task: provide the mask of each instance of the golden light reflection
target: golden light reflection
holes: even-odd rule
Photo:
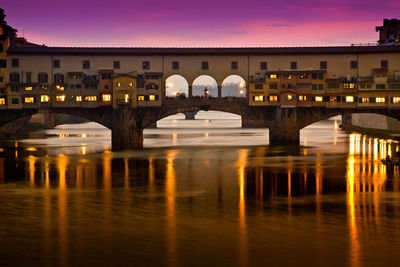
[[[240,149],[239,152],[239,158],[236,164],[238,168],[239,192],[239,266],[248,266],[248,243],[247,232],[246,219],[245,186],[245,168],[247,165],[247,161],[249,150],[247,149]]]
[[[166,182],[166,196],[167,204],[166,202],[167,210],[167,242],[168,246],[167,250],[168,260],[170,266],[177,266],[177,251],[176,228],[176,216],[175,212],[176,208],[175,206],[176,188],[176,176],[174,166],[174,161],[177,154],[177,150],[169,150],[167,153],[167,159]]]
[[[59,266],[68,266],[67,260],[68,260],[67,256],[68,252],[68,237],[67,232],[68,234],[67,215],[67,202],[66,179],[66,172],[69,160],[65,155],[59,155],[56,160],[57,160],[57,168],[59,176],[59,181],[58,204],[58,218],[59,224],[58,222],[59,236]]]
[[[347,194],[348,214],[349,218],[350,238],[350,246],[351,266],[360,266],[360,248],[356,217],[356,213],[355,208],[356,210],[355,187],[355,170],[354,172],[355,164],[355,160],[354,155],[349,155],[347,166]]]
[[[172,143],[173,145],[177,145],[177,140],[178,138],[177,133],[173,133],[173,137],[172,135],[173,138]]]
[[[32,188],[35,184],[35,164],[37,160],[37,158],[31,155],[27,157],[27,159],[29,167],[29,177],[30,185]]]

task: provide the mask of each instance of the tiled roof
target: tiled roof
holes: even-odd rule
[[[128,48],[84,47],[48,47],[44,46],[36,47],[24,47],[10,46],[7,52],[10,54],[39,54],[62,55],[133,55],[137,54],[158,55],[182,55],[209,54],[207,55],[218,54],[240,55],[269,54],[336,54],[359,53],[375,53],[396,52],[400,52],[400,46],[348,46],[326,47],[282,47],[260,48]]]

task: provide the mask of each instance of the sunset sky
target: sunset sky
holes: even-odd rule
[[[200,1],[156,0],[129,1],[79,0],[62,1],[58,0],[0,0],[0,7],[5,9],[8,24],[19,30],[19,36],[24,35],[29,41],[50,46],[104,46],[189,47],[225,47],[316,46],[344,45],[376,42],[378,35],[375,31],[375,26],[381,25],[383,18],[400,18],[400,1],[396,0],[383,1],[369,0],[315,0],[305,1],[283,0],[278,1],[262,0],[204,0]]]

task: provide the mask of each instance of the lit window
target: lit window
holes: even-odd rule
[[[329,96],[329,100],[330,102],[334,102],[338,101],[338,97],[336,96]]]
[[[34,103],[34,97],[25,97],[24,99],[24,103]]]
[[[287,95],[287,100],[289,100],[289,101],[293,99],[293,96],[291,95]]]
[[[139,96],[138,97],[138,101],[144,101],[145,99],[146,98],[142,95],[141,95]]]
[[[26,89],[24,90],[28,91],[32,91],[33,87],[29,86],[28,86],[24,88]]]
[[[156,96],[154,95],[149,95],[149,100],[151,101],[155,101],[156,100]]]
[[[300,95],[299,97],[299,101],[307,101],[307,96]]]
[[[370,101],[369,97],[362,97],[361,100],[362,103],[369,103]]]
[[[131,82],[129,82],[129,87],[133,87],[133,83]]]
[[[82,100],[82,96],[76,96],[76,102],[81,102]]]
[[[41,102],[49,102],[49,96],[47,95],[41,95]]]
[[[41,85],[41,89],[43,90],[47,90],[48,88],[48,86],[46,85]]]
[[[119,81],[117,84],[117,87],[120,87],[121,85],[121,83]]]
[[[269,101],[272,102],[273,102],[276,101],[274,102],[278,101],[278,96],[274,96],[270,95],[269,97]]]
[[[56,95],[56,101],[59,102],[64,102],[65,100],[65,95]]]
[[[393,103],[400,103],[400,97],[393,97]]]
[[[277,78],[277,74],[271,74],[269,75],[270,79],[276,79]]]
[[[102,97],[102,101],[106,102],[111,101],[111,94],[103,94]]]
[[[0,105],[5,105],[6,103],[6,99],[4,98],[0,98]]]
[[[344,83],[343,86],[344,89],[351,89],[355,88],[355,84],[353,83]]]
[[[259,102],[265,101],[264,100],[264,96],[263,95],[259,95],[254,97],[254,101]]]
[[[316,96],[315,99],[316,102],[322,102],[323,101],[323,97],[321,96]]]
[[[59,90],[63,91],[64,89],[64,87],[59,85],[58,86],[57,84],[56,89]]]
[[[385,97],[377,97],[376,99],[376,103],[385,103]]]
[[[354,102],[354,96],[346,96],[345,100],[346,98],[346,102]]]
[[[125,103],[128,103],[129,101],[129,94],[125,94],[124,99]]]
[[[85,96],[84,100],[87,101],[92,102],[97,101],[97,96]]]

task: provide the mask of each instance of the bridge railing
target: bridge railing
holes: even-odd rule
[[[190,105],[194,106],[205,105],[248,105],[246,98],[236,97],[226,97],[222,98],[186,98],[182,99],[168,98],[164,99],[162,103],[165,106],[175,106]]]

